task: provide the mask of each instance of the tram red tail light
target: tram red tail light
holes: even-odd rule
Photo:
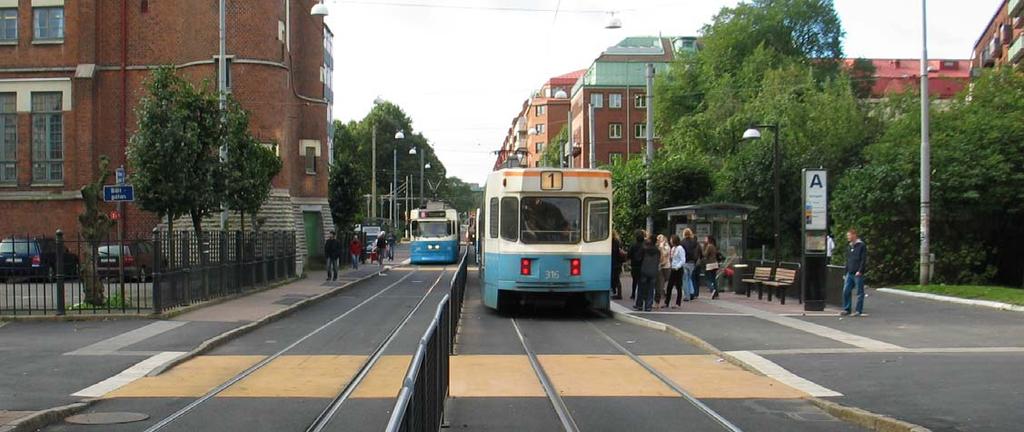
[[[532,261],[527,258],[521,258],[520,271],[521,275],[528,276],[532,274]]]
[[[570,276],[581,276],[581,259],[575,258],[570,260]]]

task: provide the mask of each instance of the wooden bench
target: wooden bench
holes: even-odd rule
[[[752,278],[742,279],[741,282],[748,285],[746,291],[747,297],[751,297],[751,289],[750,285],[757,285],[758,293],[758,299],[763,299],[763,294],[762,287],[764,282],[771,282],[773,270],[771,267],[756,267]]]
[[[792,269],[779,268],[775,270],[774,280],[762,282],[762,285],[768,288],[768,301],[771,302],[772,298],[773,290],[777,290],[780,301],[780,304],[785,304],[786,289],[794,284],[796,280],[796,275],[797,271]]]

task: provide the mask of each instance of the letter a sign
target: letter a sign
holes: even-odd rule
[[[827,171],[823,170],[804,170],[804,229],[810,231],[827,229],[827,205],[828,199],[827,176]]]

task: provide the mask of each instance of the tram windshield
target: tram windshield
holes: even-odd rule
[[[416,223],[414,228],[415,232],[415,236],[423,238],[438,238],[453,235],[450,223],[446,221],[422,221]]]
[[[521,201],[521,242],[529,244],[574,244],[580,242],[581,230],[581,202],[578,198],[560,197],[524,197]]]

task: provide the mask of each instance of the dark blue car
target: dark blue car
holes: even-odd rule
[[[41,279],[51,281],[56,279],[57,249],[55,241],[51,239],[35,239],[10,237],[0,240],[0,278],[9,279]],[[77,256],[69,252],[66,247],[62,250],[64,271],[65,277],[78,277],[79,260]]]

